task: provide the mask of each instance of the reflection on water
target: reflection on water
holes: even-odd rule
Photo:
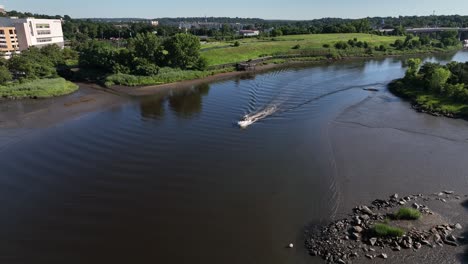
[[[149,118],[163,118],[166,111],[166,107],[165,103],[168,102],[170,110],[174,112],[178,116],[184,118],[191,118],[196,114],[201,112],[203,104],[202,97],[209,95],[210,86],[207,82],[199,85],[192,87],[171,89],[167,89],[160,91],[155,95],[142,98],[140,102],[140,108],[142,117]]]

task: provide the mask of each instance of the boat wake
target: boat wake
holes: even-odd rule
[[[245,115],[242,120],[238,121],[238,125],[242,128],[246,128],[258,121],[267,117],[275,113],[278,109],[279,108],[275,105],[267,107],[266,108],[262,110],[255,113]]]

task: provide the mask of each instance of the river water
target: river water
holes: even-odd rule
[[[303,228],[308,225],[324,223],[339,216],[356,203],[365,201],[375,194],[394,193],[396,186],[383,187],[373,175],[384,177],[378,166],[365,166],[374,161],[373,145],[396,137],[366,135],[372,145],[366,146],[366,138],[358,144],[347,136],[360,131],[356,136],[372,129],[348,130],[338,127],[359,115],[368,117],[369,122],[385,122],[377,117],[372,118],[364,113],[379,113],[389,120],[411,118],[422,120],[418,128],[430,130],[430,118],[413,112],[408,104],[388,93],[386,83],[403,75],[402,57],[374,60],[359,60],[333,64],[283,68],[255,75],[246,75],[225,81],[161,91],[151,96],[133,99],[106,110],[92,113],[47,127],[30,129],[18,128],[0,131],[0,146],[0,197],[2,211],[0,221],[0,263],[161,263],[250,264],[319,263],[303,250]],[[424,58],[430,61],[468,61],[468,52],[460,52],[454,55]],[[466,121],[450,120],[448,125],[437,125],[443,133],[447,133],[445,127],[451,127],[453,134],[467,128]],[[362,185],[353,180],[352,171],[359,171],[367,181],[364,185],[375,192],[353,192]],[[256,122],[243,130],[236,123],[245,117],[255,117]],[[459,177],[450,182],[451,187],[467,184],[466,178]],[[379,161],[393,156],[391,152],[381,151]],[[439,187],[440,183],[425,183],[424,188]],[[397,186],[408,184],[404,181],[392,181]],[[290,242],[295,244],[295,249],[285,249]],[[378,92],[365,91],[366,88],[378,89]],[[352,165],[363,163],[358,169]]]

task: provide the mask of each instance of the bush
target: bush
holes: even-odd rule
[[[299,49],[302,47],[298,44],[294,46],[293,45],[292,49]]]
[[[240,46],[240,42],[239,41],[235,41],[233,45],[235,47],[239,47]]]
[[[159,72],[159,67],[146,59],[142,58],[136,58],[134,62],[135,66],[134,65],[134,69],[132,72],[133,74],[145,76],[150,76],[157,75]]]
[[[335,43],[335,45],[334,45],[336,49],[346,49],[348,48],[348,44],[347,43],[343,41],[338,41],[340,42]]]
[[[330,48],[330,44],[323,44],[323,48]]]
[[[403,220],[416,220],[420,218],[421,217],[421,213],[418,210],[410,208],[404,207],[405,208],[400,208],[398,212],[394,214],[394,216],[396,219]]]
[[[377,236],[378,237],[399,237],[403,236],[405,232],[402,229],[395,227],[390,226],[386,224],[380,223],[376,224],[375,224],[372,229],[373,235]]]

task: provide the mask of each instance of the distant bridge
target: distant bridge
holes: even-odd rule
[[[433,28],[410,28],[406,29],[406,32],[411,33],[417,34],[418,33],[434,33],[448,31],[449,31],[468,32],[468,28],[464,28],[446,27],[437,27]]]

